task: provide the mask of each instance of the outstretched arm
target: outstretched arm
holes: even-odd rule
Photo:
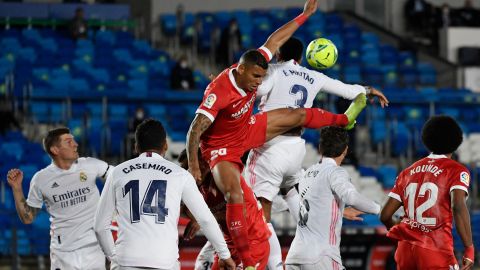
[[[197,182],[201,182],[201,172],[199,167],[198,154],[198,150],[200,143],[200,138],[203,133],[208,129],[213,122],[209,118],[203,114],[197,113],[193,121],[187,134],[187,143],[186,147],[188,160],[188,165],[189,169],[188,170],[192,175]]]
[[[472,239],[472,235],[470,221],[470,216],[467,208],[466,201],[466,192],[457,188],[452,191],[452,209],[456,227],[458,233],[464,245],[465,249],[463,259],[463,265],[461,269],[472,269],[474,260],[474,249]]]
[[[312,15],[317,9],[318,4],[317,0],[307,0],[305,4],[303,13],[293,20],[292,20],[285,24],[274,32],[269,37],[263,46],[269,49],[269,51],[273,54],[287,41],[306,19]]]
[[[16,209],[19,217],[23,224],[31,224],[40,210],[41,209],[29,206],[24,196],[23,191],[22,185],[23,177],[23,172],[18,169],[11,169],[7,175],[7,180],[9,184],[12,188]]]

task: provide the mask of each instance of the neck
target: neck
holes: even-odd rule
[[[161,151],[156,149],[148,149],[150,150],[146,150],[141,153],[150,152],[151,152],[161,155],[163,158],[165,154],[165,151]]]
[[[344,157],[342,154],[341,156],[333,158],[337,165],[338,166],[340,166],[344,159]]]
[[[54,158],[53,163],[59,168],[65,170],[69,170],[74,162],[76,161],[74,160],[65,160],[59,159],[55,160]]]
[[[239,78],[239,75],[236,69],[236,68],[232,71],[235,82],[237,86],[245,91],[250,91],[250,90],[245,88],[245,87],[242,86],[241,81]]]

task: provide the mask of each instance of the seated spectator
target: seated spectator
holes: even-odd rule
[[[429,4],[424,0],[408,0],[405,4],[404,8],[404,12],[406,17],[407,29],[413,31],[418,31],[416,30],[422,31],[427,22],[428,14],[430,9]]]
[[[79,39],[83,39],[87,38],[87,33],[88,29],[87,22],[84,18],[84,12],[82,8],[77,8],[75,12],[75,17],[71,20],[70,25],[70,30],[72,38],[76,40]]]
[[[14,115],[12,102],[7,99],[3,97],[0,97],[0,119],[2,119],[0,122],[0,135],[4,135],[8,130],[14,129],[21,130],[21,127]]]
[[[183,90],[190,90],[195,88],[194,78],[192,69],[188,66],[188,62],[186,56],[182,56],[179,60],[174,68],[172,69],[170,81],[172,83],[170,84],[172,89]]]

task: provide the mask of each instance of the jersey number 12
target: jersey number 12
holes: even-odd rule
[[[124,198],[128,193],[130,197],[130,215],[131,223],[136,223],[140,221],[140,215],[145,215],[156,216],[156,223],[162,224],[165,222],[165,218],[168,214],[168,210],[165,206],[165,198],[167,185],[167,181],[163,180],[154,180],[150,181],[145,193],[141,204],[139,202],[140,197],[139,194],[139,180],[131,180],[124,186],[123,193]],[[152,204],[155,197],[156,205]]]
[[[411,183],[407,186],[405,194],[408,199],[408,217],[413,220],[425,225],[436,226],[436,218],[428,217],[424,217],[424,212],[434,206],[437,200],[438,196],[438,188],[436,184],[429,182],[425,182],[420,186],[420,190],[418,192],[417,198],[415,196],[417,191],[418,183]],[[415,209],[415,199],[428,196],[427,200],[417,207]]]

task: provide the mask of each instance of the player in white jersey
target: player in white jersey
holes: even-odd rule
[[[378,214],[380,210],[379,205],[361,195],[354,187],[346,170],[340,166],[348,150],[348,135],[346,130],[334,127],[327,127],[322,130],[319,150],[323,157],[318,164],[314,164],[306,171],[303,179],[299,183],[299,191],[301,198],[299,217],[295,236],[287,256],[286,265],[286,270],[306,270],[315,269],[332,270],[343,269],[340,253],[340,241],[342,222],[342,216],[346,204],[367,213]]]
[[[140,156],[122,163],[116,167],[108,177],[101,197],[95,218],[94,229],[101,246],[108,258],[119,266],[120,270],[133,269],[180,269],[178,247],[178,222],[182,200],[199,223],[203,232],[215,248],[220,258],[220,266],[233,270],[235,266],[220,229],[197,187],[193,178],[188,172],[177,165],[163,158],[167,149],[166,134],[161,123],[152,119],[148,119],[138,126],[135,135],[136,149]],[[113,212],[117,212],[118,238],[115,243],[109,228]]]
[[[271,210],[273,198],[281,191],[289,207],[291,213],[297,213],[299,202],[298,194],[293,187],[301,176],[301,166],[305,153],[305,142],[301,137],[301,127],[275,138],[267,142],[261,147],[252,150],[249,155],[245,172],[245,177],[261,203],[264,210],[266,220],[272,233],[270,240],[271,253],[269,263],[269,269],[282,269],[281,258],[281,248],[270,220]],[[268,111],[280,108],[297,108],[302,107],[311,108],[316,95],[321,91],[339,96],[352,100],[361,94],[367,94],[371,98],[378,97],[382,106],[388,105],[388,101],[382,93],[374,88],[357,85],[350,85],[331,78],[319,72],[305,68],[298,64],[302,61],[303,45],[301,41],[292,37],[280,48],[277,57],[277,64],[270,64],[265,78],[258,89],[258,96],[263,96],[259,107],[260,111]]]
[[[79,269],[105,269],[105,257],[97,241],[92,225],[96,208],[100,195],[95,183],[97,177],[105,178],[110,168],[108,164],[103,161],[93,158],[78,158],[77,145],[68,128],[60,128],[49,131],[43,142],[44,149],[52,159],[52,163],[35,174],[31,180],[28,198],[25,199],[22,188],[23,174],[21,170],[13,169],[8,172],[8,182],[12,188],[17,212],[22,222],[26,224],[31,224],[45,202],[47,212],[50,214],[51,230],[50,254],[52,270],[61,269]]]

